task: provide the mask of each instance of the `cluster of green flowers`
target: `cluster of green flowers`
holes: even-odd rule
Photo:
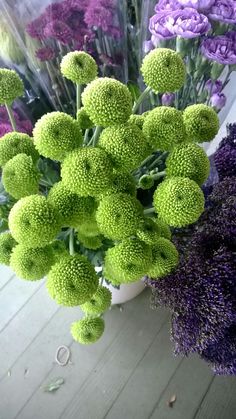
[[[216,113],[211,108],[204,105],[189,106],[183,113],[173,108],[161,106],[139,116],[132,113],[133,100],[128,87],[116,80],[107,78],[97,78],[97,69],[94,59],[84,52],[74,52],[64,57],[61,67],[63,75],[78,85],[87,84],[82,93],[82,107],[77,113],[77,119],[60,112],[53,112],[45,115],[36,123],[32,138],[17,132],[6,134],[0,142],[0,164],[2,168],[2,181],[6,191],[17,200],[9,214],[9,231],[0,234],[0,262],[10,265],[19,277],[28,280],[38,280],[47,275],[47,289],[51,297],[59,304],[66,306],[79,306],[85,314],[84,318],[72,324],[71,332],[75,340],[85,344],[95,342],[104,332],[104,321],[100,315],[111,305],[111,293],[105,286],[101,285],[94,267],[87,257],[74,249],[76,243],[87,249],[100,249],[106,239],[110,244],[103,259],[103,277],[115,286],[136,281],[145,275],[158,279],[170,273],[178,265],[178,253],[171,239],[171,227],[182,227],[195,222],[204,211],[204,197],[200,187],[207,178],[209,171],[209,161],[204,151],[197,143],[211,140],[217,132],[219,123]],[[149,91],[158,92],[174,92],[184,84],[185,70],[182,59],[176,52],[166,49],[157,49],[145,57],[141,70]],[[40,156],[59,162],[61,180],[45,190],[42,186],[38,161]],[[141,186],[145,189],[152,187],[156,178],[163,179],[157,186],[153,198],[154,209],[144,209],[136,195],[137,188]],[[143,165],[157,150],[168,154],[165,171],[160,173],[157,167],[150,171],[147,166]],[[58,240],[61,231],[70,235],[69,243]],[[9,83],[9,102],[14,96],[13,83]],[[136,177],[140,166],[148,168],[140,177]],[[0,80],[0,97],[2,90],[6,96],[5,81],[1,91],[2,73]],[[140,97],[133,110],[142,102]],[[8,101],[4,95],[4,102]]]

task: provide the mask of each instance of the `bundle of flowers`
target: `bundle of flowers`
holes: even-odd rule
[[[185,108],[187,104],[196,103],[207,103],[219,111],[226,105],[226,97],[224,90],[231,77],[231,73],[235,70],[236,58],[236,34],[235,30],[236,16],[235,0],[159,0],[155,7],[155,14],[149,19],[149,30],[151,37],[148,41],[144,42],[144,53],[154,48],[163,46],[174,49],[179,52],[186,62],[187,74],[186,82],[182,89],[176,94],[165,95],[160,98],[164,105],[173,103],[181,109]],[[146,10],[147,5],[143,4]]]
[[[218,374],[236,374],[236,124],[228,127],[228,135],[221,143],[214,157],[219,176],[219,182],[214,185],[213,190],[208,198],[208,206],[193,230],[189,242],[181,245],[183,256],[176,272],[156,282],[151,281],[154,304],[166,305],[172,312],[172,338],[176,353],[187,355],[191,353],[197,353],[205,360],[210,363],[214,371]]]
[[[114,79],[97,77],[97,66],[95,60],[83,51],[69,52],[60,63],[63,76],[80,86],[87,85],[82,92],[82,108],[78,108],[81,100],[77,96],[77,120],[62,112],[48,113],[38,120],[33,131],[33,138],[18,132],[7,133],[0,142],[0,165],[2,169],[2,182],[5,190],[15,201],[11,209],[2,205],[2,213],[8,220],[9,230],[0,235],[0,261],[10,265],[17,275],[26,280],[38,280],[47,275],[47,288],[50,295],[59,304],[66,306],[80,306],[86,316],[72,325],[72,336],[81,343],[95,342],[103,332],[104,322],[100,315],[110,306],[111,294],[98,278],[103,278],[115,286],[136,281],[146,275],[159,279],[170,273],[178,264],[178,252],[171,240],[170,226],[183,227],[195,222],[204,211],[204,197],[201,186],[209,175],[209,160],[204,151],[197,143],[212,140],[218,131],[219,125],[217,114],[212,108],[202,104],[189,106],[182,112],[177,109],[161,106],[141,115],[135,114],[148,92],[175,92],[183,86],[185,79],[185,66],[179,54],[169,49],[157,49],[146,56],[142,63],[141,72],[147,88],[135,103],[127,86]],[[23,91],[22,82],[14,71],[1,69],[0,74],[0,100],[11,114],[10,105],[16,96],[21,95]],[[144,208],[136,195],[138,188],[149,189],[156,183],[153,197],[154,208]],[[102,272],[97,273],[93,265],[102,267]],[[52,170],[53,176],[44,175]]]

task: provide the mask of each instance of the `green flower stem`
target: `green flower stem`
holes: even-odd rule
[[[76,110],[78,111],[80,109],[81,105],[81,98],[82,86],[80,84],[76,84]]]
[[[71,229],[69,239],[69,252],[72,257],[75,253],[74,246],[74,229]]]
[[[13,129],[13,131],[17,131],[15,118],[14,117],[13,112],[10,106],[6,103],[5,102],[5,106],[9,117],[9,119],[11,123],[11,125]]]
[[[90,129],[86,129],[85,131],[83,144],[86,145],[87,145],[89,137],[89,133]]]
[[[103,128],[99,126],[98,125],[95,129],[93,136],[90,142],[92,142],[92,145],[95,146],[96,146],[100,133],[102,129]]]
[[[149,167],[149,169],[151,169],[155,168],[157,164],[165,158],[168,154],[168,152],[163,152],[162,154],[155,159]]]
[[[160,172],[159,172],[153,175],[151,175],[154,180],[158,179],[165,176],[166,174],[166,172],[164,171]]]
[[[150,207],[152,208],[144,209],[144,213],[145,215],[150,214],[155,212],[155,208],[154,207]]]
[[[148,86],[142,93],[137,100],[134,105],[132,111],[133,115],[137,111],[141,103],[146,99],[149,94],[151,90],[150,86],[149,88]]]
[[[225,80],[223,84],[222,90],[225,88],[228,83],[230,79],[230,76],[232,71],[229,65],[228,68]]]

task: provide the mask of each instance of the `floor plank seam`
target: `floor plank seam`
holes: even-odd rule
[[[10,283],[8,282],[11,282],[14,277],[15,277],[17,276],[13,273],[5,284],[1,287],[0,288],[0,293],[5,287],[6,286]]]
[[[195,419],[200,411],[203,403],[206,397],[210,390],[211,386],[212,386],[214,381],[216,377],[214,374],[207,388],[205,393],[202,398],[196,410],[196,411],[193,416],[192,419]]]

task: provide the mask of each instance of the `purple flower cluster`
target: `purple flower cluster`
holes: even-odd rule
[[[16,122],[17,130],[26,134],[31,135],[33,127],[31,121],[22,117],[21,116],[15,109],[13,112],[13,114]],[[13,131],[8,115],[8,114],[4,106],[0,106],[0,137],[1,137],[7,133]]]
[[[228,129],[228,133],[227,137],[223,139],[214,155],[214,160],[216,168],[218,172],[219,178],[221,180],[228,176],[236,176],[236,124],[232,124],[234,125],[229,125]]]

